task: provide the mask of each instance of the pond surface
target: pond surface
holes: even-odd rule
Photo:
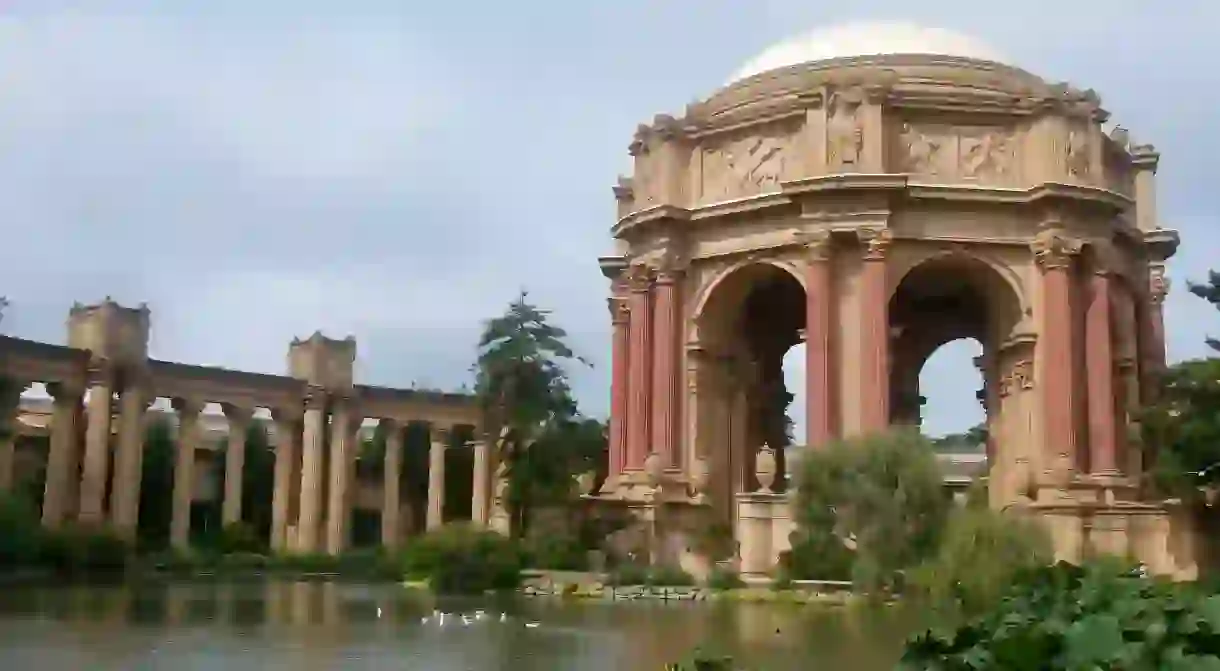
[[[352,669],[651,671],[676,660],[700,643],[731,654],[747,668],[765,671],[824,669],[863,671],[891,669],[914,619],[897,608],[875,610],[730,603],[560,602],[545,600],[440,600],[393,585],[367,585],[326,582],[257,581],[253,582],[203,582],[100,587],[8,586],[0,590],[0,669],[23,671],[90,671],[165,669],[176,671],[315,670]],[[442,625],[431,615],[436,609],[450,613]]]

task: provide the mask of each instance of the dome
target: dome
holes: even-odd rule
[[[852,22],[820,29],[775,44],[742,66],[729,80],[728,84],[765,72],[803,63],[850,57],[903,54],[908,55],[935,55],[961,57],[1004,63],[1006,59],[985,43],[949,30],[924,27],[904,22]]]

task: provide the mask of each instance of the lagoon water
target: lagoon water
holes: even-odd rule
[[[284,581],[198,582],[78,587],[12,584],[0,590],[0,669],[20,671],[110,671],[114,670],[241,671],[360,669],[376,670],[651,671],[676,660],[697,644],[732,654],[745,668],[772,671],[820,669],[887,670],[893,667],[913,619],[899,609],[837,609],[776,604],[705,603],[585,602],[538,600],[440,600],[396,586]],[[435,609],[449,612],[444,625],[427,618]]]

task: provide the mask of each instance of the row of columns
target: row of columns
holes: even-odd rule
[[[42,513],[43,525],[52,529],[71,519],[87,525],[109,524],[123,538],[134,539],[138,521],[146,413],[154,398],[136,376],[125,376],[120,390],[116,370],[105,361],[95,361],[90,368],[85,389],[60,382],[47,385],[53,404]],[[339,553],[348,547],[358,433],[363,420],[352,398],[310,386],[301,409],[274,409],[275,457],[270,546],[276,551]],[[179,397],[171,404],[178,417],[177,449],[174,465],[170,541],[174,548],[188,549],[197,453],[201,446],[201,414],[206,401]],[[221,404],[229,424],[225,453],[222,521],[228,525],[242,520],[242,491],[247,435],[254,409],[231,404]],[[402,537],[400,474],[402,470],[403,424],[393,419],[380,420],[386,436],[381,531],[383,545],[399,547]],[[427,528],[432,531],[443,524],[445,452],[451,428],[433,427],[429,452]],[[0,491],[12,486],[12,459],[20,394],[25,385],[16,385],[4,401],[4,445],[0,452]],[[475,440],[473,520],[487,524],[490,480],[488,444]],[[111,454],[116,389],[118,393],[117,444]],[[87,407],[81,406],[88,388]]]

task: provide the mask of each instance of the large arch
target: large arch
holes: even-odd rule
[[[710,497],[719,517],[732,522],[734,494],[756,489],[754,455],[765,444],[777,450],[778,486],[783,487],[784,449],[789,444],[788,408],[794,396],[784,383],[783,364],[786,353],[800,343],[805,321],[806,294],[798,275],[785,265],[764,261],[740,263],[712,280],[697,307],[694,322],[705,368],[703,375],[711,382],[694,411],[694,420],[708,463]]]
[[[908,268],[894,285],[889,304],[890,331],[893,343],[890,377],[892,424],[921,426],[923,395],[920,388],[920,375],[929,358],[946,344],[967,339],[979,342],[984,353],[974,361],[982,375],[983,385],[976,395],[986,415],[988,466],[994,498],[1009,500],[1022,492],[1022,474],[1016,464],[1028,464],[1028,417],[1032,409],[1025,394],[1012,395],[1011,372],[1032,362],[1032,343],[1013,337],[1020,332],[1026,311],[1018,284],[994,263],[965,252],[953,252],[929,255]]]

